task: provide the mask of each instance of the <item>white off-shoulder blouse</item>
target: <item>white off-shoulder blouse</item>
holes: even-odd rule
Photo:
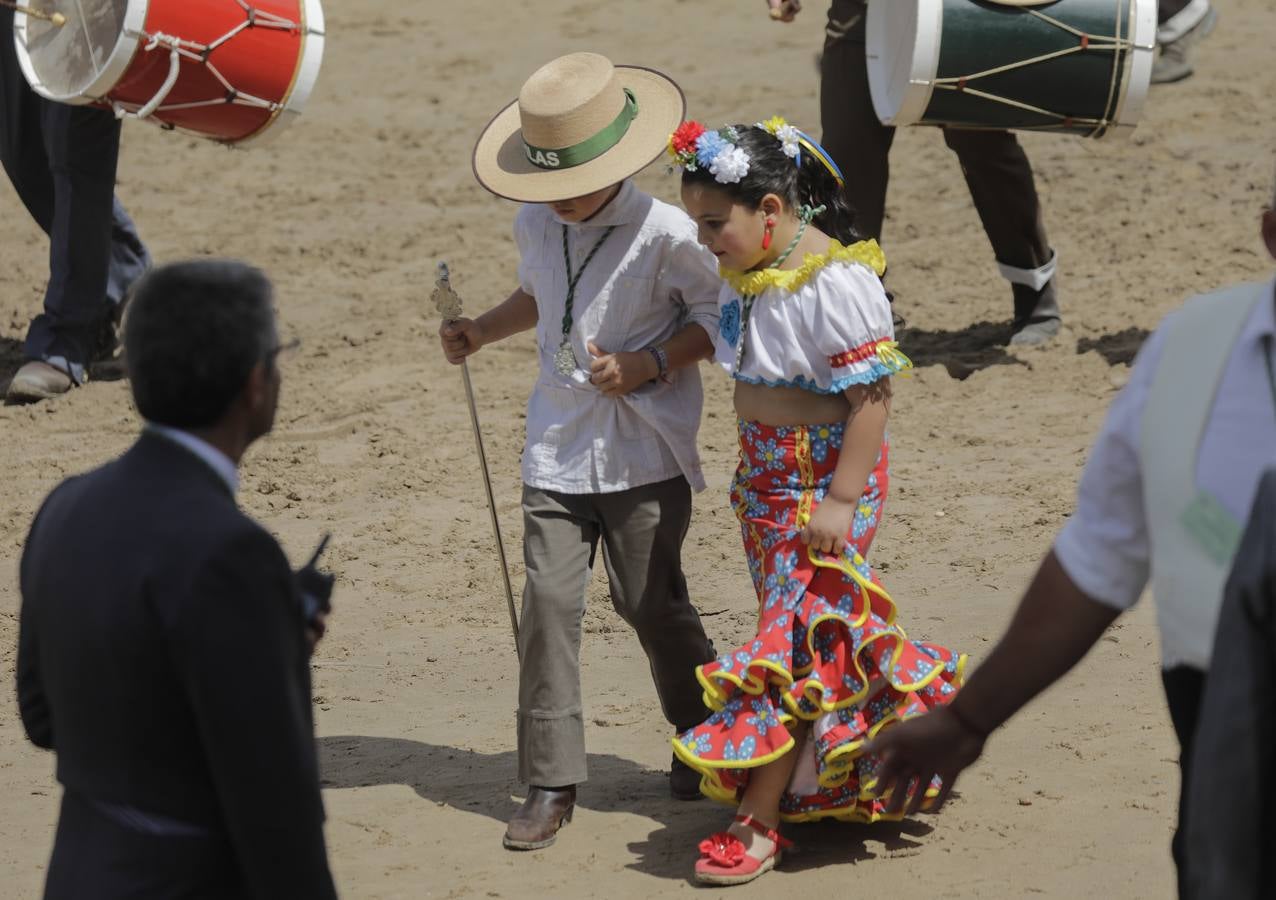
[[[720,271],[724,282],[719,294],[719,319],[715,343],[715,359],[735,379],[756,385],[797,387],[823,394],[839,393],[855,385],[869,384],[913,366],[896,345],[890,305],[879,277],[885,270],[885,257],[875,241],[862,241],[846,247],[834,239],[825,254],[807,254],[801,266],[792,270],[766,269],[748,272]]]

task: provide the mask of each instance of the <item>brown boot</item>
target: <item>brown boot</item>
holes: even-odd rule
[[[511,819],[502,843],[507,849],[522,850],[533,850],[547,847],[555,842],[558,830],[571,820],[576,796],[576,787],[572,785],[562,788],[544,788],[532,786],[524,803]]]
[[[11,403],[28,403],[53,398],[68,392],[74,384],[70,376],[61,370],[43,361],[33,360],[24,364],[14,376],[9,386],[6,399]]]

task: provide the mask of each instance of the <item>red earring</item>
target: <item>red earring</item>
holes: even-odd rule
[[[775,223],[773,217],[768,217],[765,221],[765,226],[764,235],[762,240],[761,247],[764,251],[769,249],[772,241],[772,234]]]

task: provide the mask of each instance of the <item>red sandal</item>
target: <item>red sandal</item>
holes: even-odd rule
[[[793,846],[791,842],[780,836],[777,829],[767,827],[750,816],[736,816],[734,821],[752,829],[773,842],[775,846],[771,854],[764,858],[758,859],[748,855],[744,844],[738,837],[726,831],[714,834],[702,841],[699,846],[701,857],[695,866],[695,879],[701,883],[725,886],[743,884],[751,881],[778,865],[781,860],[782,850]]]

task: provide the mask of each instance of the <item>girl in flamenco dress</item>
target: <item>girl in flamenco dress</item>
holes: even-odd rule
[[[711,717],[674,739],[675,754],[701,774],[704,794],[739,807],[730,827],[701,842],[696,880],[719,885],[746,883],[776,866],[787,843],[778,833],[778,824],[830,818],[867,823],[890,817],[887,798],[874,796],[876,761],[863,747],[881,728],[950,702],[960,685],[966,658],[943,647],[911,641],[896,622],[896,606],[866,560],[889,484],[887,429],[892,375],[912,366],[893,340],[892,314],[880,277],[886,262],[875,241],[857,241],[836,165],[815,141],[777,117],[755,126],[735,125],[711,132],[698,122],[684,122],[670,139],[669,151],[682,171],[682,202],[698,226],[700,240],[718,257],[722,278],[715,358],[734,378],[741,460],[730,492],[760,606],[756,637],[696,670]],[[936,780],[925,792],[936,797],[942,787]]]

